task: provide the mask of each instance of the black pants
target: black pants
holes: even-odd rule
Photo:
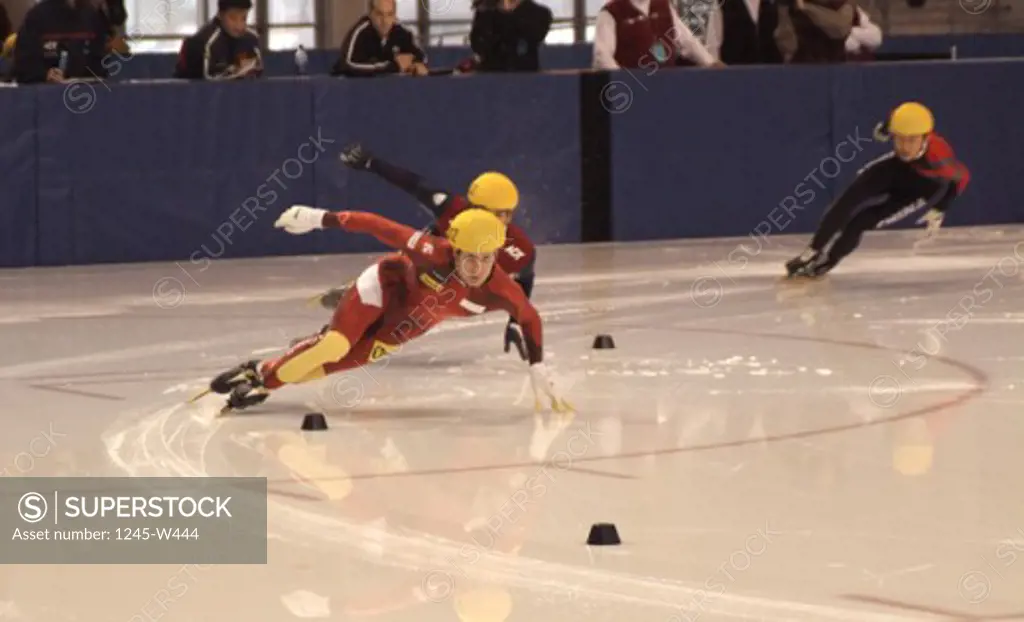
[[[811,248],[820,254],[816,262],[818,273],[829,271],[859,245],[863,233],[870,229],[885,227],[903,219],[932,203],[945,189],[941,183],[920,175],[911,166],[890,152],[865,166],[853,181],[826,211],[811,243]]]

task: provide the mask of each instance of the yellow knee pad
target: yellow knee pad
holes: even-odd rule
[[[323,375],[322,366],[328,363],[339,361],[348,353],[351,347],[349,340],[338,331],[329,331],[314,345],[294,357],[280,366],[277,371],[277,378],[285,383],[297,383],[314,379]]]

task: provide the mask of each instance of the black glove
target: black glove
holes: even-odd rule
[[[360,144],[356,143],[343,148],[339,156],[341,161],[350,168],[358,170],[368,170],[372,159],[372,155],[365,151]]]
[[[504,353],[510,352],[511,346],[515,345],[519,355],[523,361],[529,360],[525,344],[520,327],[511,317],[506,328],[504,339]]]

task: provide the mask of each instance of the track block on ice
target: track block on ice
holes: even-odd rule
[[[614,349],[615,347],[614,341],[610,335],[604,334],[600,334],[595,337],[593,344],[593,349]]]
[[[301,427],[302,431],[318,431],[327,430],[328,428],[324,415],[321,413],[312,413],[304,415]]]
[[[610,523],[597,523],[592,526],[587,540],[587,544],[592,546],[613,545],[619,545],[621,542],[616,526]]]

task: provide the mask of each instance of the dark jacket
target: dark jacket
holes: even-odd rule
[[[773,0],[762,0],[759,4],[759,13],[755,23],[745,0],[722,0],[720,5],[722,14],[722,40],[719,52],[720,60],[727,65],[764,64],[775,64],[783,62],[775,39],[775,30],[778,23],[778,11]]]
[[[127,13],[124,4],[124,0],[105,0],[100,11],[101,18],[112,37],[118,30],[124,26],[127,20]]]
[[[105,24],[97,11],[84,4],[74,7],[69,6],[67,0],[44,0],[29,10],[19,31],[15,53],[14,76],[17,82],[26,84],[45,82],[48,70],[62,67],[65,78],[107,78],[107,70],[103,67],[102,60],[105,55],[108,37]]]
[[[497,8],[492,1],[480,4],[474,15],[470,38],[473,51],[480,59],[479,71],[540,71],[539,49],[547,36],[553,20],[551,10],[530,0],[523,0],[513,11],[504,11]]]
[[[2,0],[0,0],[0,44],[2,44],[12,32],[12,24]]]
[[[341,47],[341,56],[332,69],[332,75],[340,75],[357,77],[399,73],[400,69],[395,59],[400,54],[412,54],[417,62],[425,63],[426,55],[416,42],[412,32],[397,22],[383,39],[374,27],[368,15],[364,16],[350,30]]]
[[[258,36],[250,29],[242,37],[234,38],[223,29],[218,18],[214,18],[199,31],[182,42],[174,74],[174,78],[198,80],[215,80],[239,77],[238,72],[245,66],[255,63],[255,68],[243,77],[255,77],[262,74],[263,62]]]

